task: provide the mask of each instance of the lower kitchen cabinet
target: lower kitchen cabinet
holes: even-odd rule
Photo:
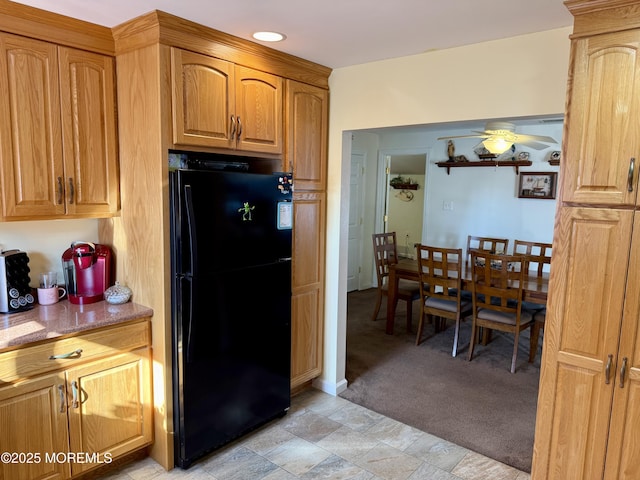
[[[0,354],[0,371],[8,371],[7,362],[15,362],[19,372],[21,360],[32,360],[35,353],[45,355],[50,365],[31,377],[0,387],[0,452],[9,452],[15,456],[8,461],[0,461],[0,480],[26,480],[63,479],[77,476],[91,469],[108,464],[118,457],[152,443],[152,419],[149,335],[140,335],[149,325],[143,323],[123,328],[121,336],[115,326],[104,332],[104,337],[94,332],[89,341],[83,342],[82,336],[62,341],[73,344],[74,349],[60,356],[52,345],[49,355],[46,349],[47,343],[13,352]],[[129,351],[117,352],[121,344],[134,344],[146,337],[147,344]],[[93,349],[93,342],[100,342],[101,337],[106,342]],[[46,368],[58,370],[61,364],[66,366],[61,370],[45,373]],[[55,354],[59,357],[50,359]]]
[[[325,213],[325,194],[309,192],[294,192],[294,223],[292,277],[292,326],[291,387],[294,389],[321,375],[323,362],[324,274],[325,244],[324,237]]]
[[[69,464],[46,461],[45,455],[69,451],[68,442],[66,396],[64,372],[42,376],[0,389],[0,451],[10,453],[14,458],[3,459],[0,463],[0,480],[48,480],[69,478],[70,474]]]
[[[151,415],[149,392],[147,385],[149,377],[149,348],[145,348],[67,370],[67,389],[71,388],[71,399],[68,407],[70,451],[97,454],[100,464],[149,444],[152,440],[150,419]],[[91,463],[72,464],[72,475],[82,473],[97,466]]]

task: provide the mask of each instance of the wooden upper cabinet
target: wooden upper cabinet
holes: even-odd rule
[[[280,154],[283,150],[283,78],[244,67],[235,66],[236,80],[236,112],[237,148],[246,151]]]
[[[2,183],[2,217],[62,215],[65,213],[64,197],[60,193],[58,179],[64,179],[61,133],[60,103],[59,96],[57,46],[48,43],[7,34],[0,34],[0,91],[4,92],[0,97],[0,144]]]
[[[235,119],[235,84],[233,63],[172,47],[173,79],[173,135],[175,144],[211,147],[233,148],[235,144],[235,135],[232,129],[232,119]]]
[[[6,219],[25,219],[58,218],[66,216],[87,217],[110,216],[118,211],[119,205],[114,72],[112,57],[57,46],[49,43],[7,34],[0,34],[0,86],[6,94],[0,100],[0,113],[5,120],[0,124],[2,188],[2,216]]]
[[[568,94],[566,122],[568,126],[563,146],[563,162],[573,165],[571,169],[563,169],[562,201],[567,202],[601,205],[632,205],[636,203],[640,165],[640,137],[636,134],[640,95],[640,30],[631,30],[592,36],[573,40],[572,62],[570,76],[572,81]]]
[[[112,57],[59,46],[59,60],[60,96],[62,108],[62,131],[67,213],[72,215],[109,216],[116,213],[119,208],[119,183],[117,149],[114,61]]]
[[[286,110],[287,140],[284,169],[293,172],[295,188],[299,190],[326,190],[328,125],[328,90],[295,81],[287,80]]]
[[[234,64],[230,62],[172,47],[173,87],[172,91],[173,109],[173,140],[177,146],[181,145],[226,148],[255,152],[278,154],[282,153],[283,123],[283,80],[279,77]]]

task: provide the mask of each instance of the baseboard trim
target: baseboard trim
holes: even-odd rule
[[[313,379],[312,385],[313,387],[331,395],[336,396],[338,395],[347,389],[348,383],[346,379],[344,379],[337,383],[330,382],[323,380],[319,378]]]

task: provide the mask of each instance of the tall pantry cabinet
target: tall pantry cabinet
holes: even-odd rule
[[[534,480],[640,479],[640,260],[640,199],[638,195],[640,159],[640,125],[637,120],[640,107],[640,11],[636,0],[569,0],[564,3],[574,16],[564,141],[561,165],[561,194],[557,212],[538,406],[532,474]]]
[[[320,375],[323,361],[323,322],[314,320],[324,318],[324,298],[325,228],[328,121],[328,90],[292,80],[286,80],[286,111],[287,139],[284,169],[294,173],[294,222],[292,280],[292,357],[291,384],[294,389]]]
[[[126,252],[127,261],[117,266],[122,278],[136,293],[136,301],[154,309],[152,328],[154,371],[155,441],[151,455],[166,468],[173,468],[170,257],[169,248],[168,152],[172,149],[261,157],[256,162],[267,171],[294,170],[294,216],[292,276],[292,389],[318,376],[321,368],[324,291],[324,259],[328,85],[330,69],[202,26],[160,11],[154,11],[113,28],[116,54],[122,201],[121,216],[100,222],[101,241],[114,245],[117,251]],[[260,306],[256,304],[256,315],[260,315]]]

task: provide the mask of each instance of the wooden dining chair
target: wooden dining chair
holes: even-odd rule
[[[466,249],[466,259],[468,263],[470,260],[470,254],[472,250],[479,250],[494,253],[501,253],[506,254],[509,246],[509,240],[505,238],[501,238],[485,237],[468,235]]]
[[[530,327],[532,323],[533,315],[531,311],[522,308],[523,288],[526,275],[525,267],[526,257],[522,255],[499,255],[472,250],[471,254],[473,315],[472,335],[469,348],[468,361],[472,360],[474,349],[479,328],[506,332],[514,335],[514,345],[510,372],[515,374],[519,338],[520,332]]]
[[[386,233],[372,234],[377,280],[377,286],[378,292],[372,320],[376,320],[380,309],[383,296],[386,296],[388,301],[388,289],[389,265],[396,264],[398,260],[396,238],[396,232],[390,232]],[[412,327],[412,305],[414,301],[420,298],[420,290],[418,282],[401,278],[398,285],[397,299],[403,300],[407,302],[407,331],[411,333]]]
[[[536,357],[539,340],[540,332],[544,330],[544,327],[546,319],[546,308],[542,308],[541,310],[535,311],[533,318],[533,323],[531,329],[530,340],[530,344],[529,363],[533,363]]]
[[[455,320],[455,327],[452,354],[453,358],[457,355],[460,326],[461,321],[470,315],[472,310],[472,301],[462,298],[461,292],[463,254],[461,249],[442,248],[424,245],[416,245],[417,252],[421,306],[421,314],[416,337],[416,346],[423,342],[422,335],[425,318],[433,316],[436,333],[445,327],[446,319]]]
[[[494,253],[507,253],[509,243],[509,239],[501,238],[487,237],[468,235],[467,237],[466,252],[466,261],[468,265],[471,258],[471,250],[479,250]],[[462,292],[462,298],[471,299],[471,292],[467,290]]]
[[[550,243],[514,240],[514,254],[523,254],[527,256],[527,261],[526,270],[529,271],[535,270],[538,277],[542,276],[544,271],[548,271],[551,262],[552,250],[552,244]],[[546,318],[546,309],[544,304],[535,304],[528,302],[524,302],[523,307],[527,309],[535,311],[534,322],[531,328],[530,345],[529,362],[533,364],[537,351],[540,332],[544,332],[544,326]]]
[[[548,266],[550,265],[552,252],[552,244],[550,243],[523,241],[524,240],[515,240],[513,254],[523,254],[529,257],[526,269],[529,271],[535,269],[538,277],[542,276],[543,272],[548,270]]]

